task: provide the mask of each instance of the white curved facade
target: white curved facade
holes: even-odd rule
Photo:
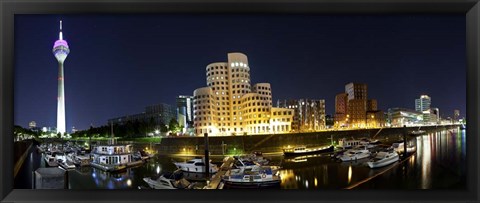
[[[242,53],[228,53],[228,62],[218,62],[207,65],[206,69],[207,87],[201,88],[194,91],[194,123],[196,135],[202,135],[206,132],[213,136],[218,135],[264,134],[274,132],[271,123],[272,96],[270,83],[259,83],[251,86],[250,75],[250,68],[247,56]],[[205,108],[208,94],[209,103],[208,112]],[[280,133],[289,132],[288,128]],[[292,121],[292,117],[288,120]]]
[[[194,120],[195,134],[199,135],[203,135],[205,133],[214,134],[218,133],[218,125],[216,121],[216,109],[214,105],[215,101],[212,89],[209,87],[204,87],[195,90],[193,96],[194,94]]]

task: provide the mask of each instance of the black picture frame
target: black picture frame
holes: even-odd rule
[[[0,5],[1,20],[0,27],[1,61],[0,76],[0,166],[0,198],[4,202],[94,202],[172,202],[176,201],[187,202],[276,202],[280,201],[295,202],[313,201],[318,202],[347,202],[358,201],[371,202],[375,201],[388,202],[406,201],[411,202],[437,201],[442,202],[477,202],[479,198],[479,163],[478,159],[480,144],[478,140],[479,90],[480,9],[479,0],[251,0],[247,1],[231,0],[147,0],[139,1],[127,0],[1,0]],[[264,190],[260,191],[248,190],[197,191],[121,190],[25,190],[13,189],[13,136],[13,93],[14,49],[14,14],[97,14],[99,13],[112,14],[160,13],[310,13],[341,14],[399,14],[403,13],[420,14],[462,13],[466,15],[467,63],[467,120],[470,124],[467,129],[467,159],[468,163],[467,190],[348,190],[331,190],[327,191],[309,190]]]

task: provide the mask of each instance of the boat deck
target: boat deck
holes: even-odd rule
[[[220,184],[223,176],[230,170],[233,164],[234,160],[234,158],[232,157],[228,157],[228,159],[224,161],[219,170],[212,178],[208,185],[204,188],[207,189],[222,189],[223,185],[224,184]]]

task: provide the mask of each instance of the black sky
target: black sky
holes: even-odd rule
[[[432,107],[438,107],[443,117],[452,115],[454,109],[459,109],[464,117],[466,109],[465,15],[382,15],[359,16],[349,15],[340,16],[326,15],[173,15],[15,15],[15,82],[14,121],[16,125],[27,126],[29,121],[36,121],[38,126],[56,126],[57,63],[52,53],[53,42],[58,39],[58,21],[63,20],[64,38],[68,41],[71,51],[65,63],[65,85],[67,128],[87,129],[91,123],[95,126],[105,125],[109,118],[142,112],[145,106],[160,103],[174,104],[176,95],[192,95],[195,89],[206,85],[205,68],[209,63],[227,61],[227,52],[242,52],[248,56],[252,83],[265,82],[271,83],[274,104],[277,99],[301,98],[326,99],[327,114],[334,114],[334,96],[344,91],[344,84],[351,82],[368,83],[368,97],[377,99],[379,108],[385,111],[391,107],[402,107],[414,109],[414,101],[421,93],[432,97]]]

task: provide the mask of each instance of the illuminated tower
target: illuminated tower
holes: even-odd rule
[[[59,71],[58,74],[58,81],[57,116],[57,133],[61,133],[63,135],[66,131],[65,107],[64,82],[64,70],[63,65],[65,60],[70,52],[67,41],[63,40],[62,27],[62,21],[60,21],[60,27],[59,38],[54,44],[53,49],[53,53],[58,62]]]

